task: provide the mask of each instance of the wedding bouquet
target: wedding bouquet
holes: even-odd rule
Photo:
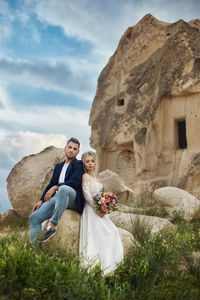
[[[119,201],[117,197],[114,193],[110,192],[99,192],[94,198],[94,200],[96,204],[98,210],[103,213],[107,214],[111,212],[119,210],[118,208],[119,206]]]

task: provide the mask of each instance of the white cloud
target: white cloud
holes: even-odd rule
[[[66,140],[66,136],[62,134],[43,134],[34,132],[26,131],[19,131],[15,133],[8,133],[3,130],[0,134],[0,142],[2,146],[0,151],[1,155],[1,160],[4,156],[4,162],[1,163],[1,168],[4,164],[5,168],[11,164],[14,164],[22,158],[27,155],[34,154],[41,151],[45,148],[52,145],[56,147],[60,148],[64,147]],[[9,158],[9,161],[5,161],[5,156],[6,157]]]
[[[37,132],[51,133],[71,135],[79,136],[81,139],[82,135],[84,138],[89,137],[90,130],[88,125],[89,113],[88,111],[72,108],[66,107],[44,106],[34,107],[29,106],[28,108],[24,108],[18,111],[10,109],[4,110],[0,110],[0,118],[1,122],[6,122],[12,128],[12,132],[16,128],[21,128],[26,129]]]
[[[25,6],[24,9],[22,5],[18,11],[17,9],[16,16],[20,22],[24,25],[26,25],[30,19],[29,12],[28,10],[27,9],[26,11],[27,7],[26,8],[25,10]]]
[[[173,0],[166,1],[162,0],[153,1],[141,0],[129,0],[125,1],[119,0],[106,0],[108,1],[97,0],[93,1],[89,0],[67,0],[47,0],[35,0],[35,11],[42,22],[46,22],[52,25],[60,26],[67,35],[92,42],[95,46],[95,51],[104,55],[108,56],[112,55],[121,36],[127,28],[136,24],[145,14],[150,13],[159,19],[168,22],[174,22],[181,18],[188,20],[188,21],[192,19],[195,14],[196,19],[198,17],[200,6],[200,2],[196,0],[187,1],[185,0],[177,2]]]
[[[27,23],[34,9],[41,21],[45,22],[51,25],[60,26],[67,35],[83,40],[88,40],[94,45],[93,49],[88,58],[70,57],[51,58],[44,60],[34,60],[30,61],[24,60],[16,60],[4,57],[0,59],[0,76],[14,82],[22,82],[33,87],[59,91],[65,93],[71,93],[82,97],[86,100],[92,101],[94,97],[96,88],[98,75],[107,62],[110,55],[112,55],[117,46],[120,38],[127,27],[133,25],[148,12],[150,12],[161,19],[168,20],[166,19],[176,20],[182,12],[189,17],[189,9],[199,5],[197,1],[193,1],[189,4],[184,1],[178,4],[173,1],[168,1],[167,5],[164,1],[148,1],[144,0],[138,1],[116,1],[112,0],[104,1],[100,0],[94,1],[86,0],[82,1],[62,0],[57,1],[53,0],[46,1],[46,0],[34,1],[24,0],[24,7],[21,11],[17,10],[15,17],[20,19],[22,23]],[[38,44],[40,41],[40,34],[37,28],[31,24],[32,37]],[[0,0],[4,5],[4,14],[9,12],[12,17],[12,15],[5,1]],[[7,34],[12,34],[10,28],[6,27],[8,31]]]
[[[12,31],[10,27],[6,25],[2,25],[1,23],[0,28],[0,40],[5,40],[11,37],[12,33]]]
[[[4,0],[0,0],[0,22],[1,20],[0,27],[0,41],[6,40],[11,37],[12,33],[11,22],[12,24],[13,16],[9,8],[9,7],[8,3]]]
[[[7,92],[7,91],[6,87],[4,83],[0,81],[0,109],[8,109],[10,106],[9,101],[10,103],[9,98]]]
[[[41,39],[39,32],[36,28],[33,28],[33,39],[36,43],[40,43]]]
[[[11,13],[10,8],[9,10],[9,6],[6,0],[0,0],[0,14],[1,16],[7,18],[5,17],[10,18],[12,16]]]
[[[165,22],[170,22],[170,23],[178,21],[180,19],[182,19],[186,21],[189,21],[195,18],[199,18],[200,2],[197,0],[193,0],[189,1],[185,0],[182,0],[178,2],[173,0],[164,1],[164,0],[151,1],[143,0],[137,0],[136,3],[135,11],[137,12],[137,16],[138,22],[145,14],[149,13],[151,14],[158,19]],[[128,15],[131,15],[128,11],[131,12],[131,6],[133,10],[133,5],[130,5],[130,1],[127,7],[129,9],[127,10]]]
[[[87,40],[93,43],[100,53],[107,56],[107,57],[111,55],[116,47],[120,37],[124,31],[128,26],[134,25],[134,17],[131,24],[128,24],[127,16],[124,13],[124,2],[111,0],[109,1],[92,1],[88,0],[80,1],[70,1],[60,0],[59,2],[54,0],[49,0],[48,3],[44,0],[39,1],[35,1],[36,5],[35,10],[41,21],[54,25],[59,26],[63,29],[67,36],[71,36],[83,40]],[[134,12],[132,9],[132,16],[134,16]]]
[[[93,76],[95,71],[92,71],[89,63],[85,60],[76,61],[76,64],[73,62],[70,63],[70,57],[64,58],[62,62],[61,59],[55,60],[57,59],[45,60],[30,61],[19,59],[15,60],[12,58],[8,58],[2,57],[0,60],[0,76],[2,79],[6,79],[10,82],[23,82],[24,84],[28,84],[36,88],[51,89],[66,93],[70,93],[81,96],[87,100],[91,101],[95,91],[96,83]],[[72,63],[73,68],[69,67]]]
[[[0,83],[0,103],[2,103],[2,109],[0,106],[0,113],[1,129],[0,134],[1,152],[10,153],[10,149],[5,148],[10,146],[16,148],[20,145],[23,145],[23,149],[33,151],[38,151],[38,144],[41,150],[46,144],[51,145],[52,141],[57,148],[60,142],[62,144],[63,139],[73,136],[79,139],[86,149],[89,147],[90,128],[88,124],[89,116],[89,111],[71,107],[53,106],[44,105],[36,106],[21,107],[17,110],[13,108],[11,104],[13,100],[8,98],[6,86]],[[23,137],[24,142],[21,141]],[[6,129],[8,124],[8,129]]]
[[[13,133],[9,133],[1,130],[0,135],[0,142],[2,146],[0,150],[0,154],[1,168],[4,169],[8,169],[15,164],[25,156],[37,153],[41,151],[47,147],[52,146],[59,148],[64,148],[67,141],[73,135],[55,134],[50,133],[50,134],[39,133],[27,131],[20,131]],[[81,145],[81,153],[89,149],[91,149],[88,144],[88,140],[84,139],[84,137],[79,137]]]

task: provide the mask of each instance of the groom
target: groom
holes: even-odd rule
[[[78,211],[80,213],[82,213],[84,206],[84,198],[82,192],[82,176],[84,172],[84,169],[82,161],[76,159],[80,149],[80,142],[75,138],[70,138],[67,142],[65,149],[66,160],[56,165],[50,182],[44,191],[42,195],[40,200],[35,204],[33,208],[32,213],[29,218],[30,222],[30,238],[32,245],[36,237],[40,241],[44,242],[53,236],[56,232],[56,227],[62,215],[66,209],[70,209]],[[41,223],[49,218],[49,222],[41,234]]]

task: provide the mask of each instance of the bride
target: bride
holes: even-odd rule
[[[119,232],[117,228],[111,220],[110,221],[109,215],[106,215],[96,210],[95,205],[93,198],[97,193],[101,191],[103,186],[97,179],[95,175],[96,160],[96,156],[94,152],[88,151],[83,154],[82,158],[84,165],[86,171],[82,178],[82,184],[83,194],[86,200],[85,205],[83,212],[81,216],[80,229],[80,234],[79,253],[82,259],[82,265],[85,266],[101,263],[101,268],[104,275],[115,269],[117,266],[117,264],[123,260],[123,247]]]

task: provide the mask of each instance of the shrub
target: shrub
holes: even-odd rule
[[[142,245],[135,245],[115,271],[110,274],[103,276],[99,265],[91,269],[81,267],[79,258],[71,253],[66,257],[62,249],[52,254],[47,253],[43,250],[31,249],[27,237],[22,237],[19,233],[0,237],[0,299],[21,299],[46,299],[51,300],[58,299],[88,299],[125,300],[129,299],[146,300],[166,299],[173,300],[179,299],[192,300],[200,299],[200,260],[198,255],[200,250],[200,236],[199,221],[198,217],[194,218],[188,223],[180,216],[176,215],[173,222],[176,224],[176,230],[168,232],[166,229],[156,235],[151,236],[142,223],[135,223],[135,235]],[[192,258],[195,252],[197,259]]]

